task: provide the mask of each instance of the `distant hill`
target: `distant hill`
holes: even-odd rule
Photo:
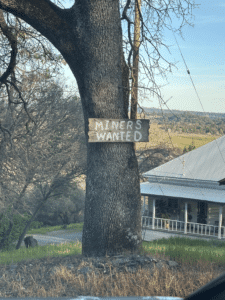
[[[219,113],[205,112],[207,113],[201,112],[189,111],[173,110],[163,109],[163,113],[166,114],[173,114],[178,116],[180,114],[189,114],[198,115],[202,117],[208,117],[211,119],[221,118],[225,118],[225,113]],[[162,113],[161,109],[155,108],[149,108],[143,107],[144,111],[148,114],[152,114],[154,113],[158,115],[161,115]],[[140,113],[143,111],[138,107],[137,112]]]

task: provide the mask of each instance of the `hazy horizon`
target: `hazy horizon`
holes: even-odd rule
[[[224,83],[225,75],[224,65],[225,49],[224,27],[225,19],[225,3],[218,0],[211,1],[207,0],[199,0],[194,3],[200,4],[199,8],[194,9],[192,13],[194,18],[190,19],[191,23],[194,23],[194,27],[186,26],[182,29],[184,40],[176,33],[176,38],[187,66],[202,104],[201,106],[182,58],[172,32],[168,30],[164,30],[164,44],[171,46],[170,49],[171,54],[166,50],[161,49],[162,53],[167,60],[171,62],[177,62],[176,66],[178,69],[173,68],[173,73],[167,73],[168,80],[163,80],[159,77],[156,77],[158,85],[167,85],[161,88],[161,93],[169,108],[184,111],[208,112],[219,113],[225,113],[225,87]],[[157,98],[152,97],[148,92],[143,93],[144,89],[140,88],[138,95],[138,101],[141,106],[160,108]],[[147,87],[146,75],[143,75],[143,70],[140,63],[140,72],[139,85]],[[73,75],[69,68],[65,67],[65,75],[68,76],[70,82],[77,86]],[[149,62],[142,45],[140,49],[140,55],[144,56],[146,63]],[[172,20],[173,27],[177,28],[179,23],[174,17]],[[64,4],[67,9],[72,6],[73,1],[69,1]],[[127,23],[123,20],[122,25],[123,34],[128,29],[123,26]],[[162,105],[163,109],[169,109],[164,105]],[[128,55],[125,53],[126,61]]]

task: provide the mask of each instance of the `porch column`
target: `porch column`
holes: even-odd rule
[[[184,232],[186,235],[187,233],[187,202],[185,202],[185,217],[184,215],[185,219]]]
[[[152,217],[152,229],[154,230],[155,216],[155,199],[153,199],[153,204]]]
[[[143,215],[145,211],[145,195],[144,197],[144,201],[143,210]]]
[[[222,219],[222,208],[224,207],[220,206],[219,209],[219,218],[218,233],[218,239],[221,239],[221,233]]]

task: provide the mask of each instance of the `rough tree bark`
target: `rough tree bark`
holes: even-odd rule
[[[86,191],[84,222],[82,244],[82,255],[87,256],[100,256],[108,254],[115,254],[125,250],[134,251],[141,246],[141,204],[140,187],[137,158],[136,159],[133,143],[88,143],[88,118],[106,118],[123,119],[128,118],[127,105],[124,104],[122,84],[122,34],[119,7],[119,0],[76,0],[75,4],[69,9],[61,9],[48,0],[0,0],[0,8],[11,13],[27,22],[42,34],[59,50],[70,67],[77,81],[82,103],[85,125],[85,131],[87,147],[87,168]]]

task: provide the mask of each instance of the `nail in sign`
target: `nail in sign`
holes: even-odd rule
[[[89,138],[88,142],[149,142],[149,120],[143,119],[133,119],[135,120],[127,119],[109,119],[89,118],[89,133],[88,131]]]

